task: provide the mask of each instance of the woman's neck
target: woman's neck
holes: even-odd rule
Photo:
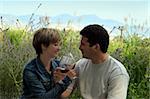
[[[50,61],[51,63],[52,58],[49,58],[42,54],[40,55],[40,59],[44,66],[47,71],[49,71],[51,66]]]

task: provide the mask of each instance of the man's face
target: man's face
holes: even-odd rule
[[[90,59],[92,51],[92,47],[90,47],[90,43],[88,42],[88,38],[87,38],[83,36],[82,37],[80,43],[80,47],[79,48],[81,51],[84,58],[86,58]]]

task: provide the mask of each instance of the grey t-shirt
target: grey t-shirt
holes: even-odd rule
[[[106,59],[103,63],[97,64],[93,64],[91,60],[87,59],[84,59],[84,58],[80,60],[76,63],[76,67],[80,68],[79,69],[79,82],[81,94],[84,99],[126,99],[127,91],[129,80],[129,76],[125,68],[120,62],[113,58],[114,57],[109,56],[107,60]]]

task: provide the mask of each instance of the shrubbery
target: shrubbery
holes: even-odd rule
[[[23,67],[27,61],[31,60],[35,56],[35,52],[32,46],[32,41],[33,33],[27,33],[23,30],[17,30],[11,29],[7,31],[0,32],[0,76],[0,98],[4,97],[8,98],[17,97],[20,95],[21,91],[22,73]],[[140,37],[137,35],[133,35],[127,38],[122,38],[121,42],[117,37],[110,41],[109,53],[123,63],[127,69],[130,76],[130,82],[128,92],[128,99],[142,99],[140,98],[148,99],[149,97],[149,88],[150,86],[148,73],[149,75],[150,62],[149,64],[150,56],[150,38],[146,38],[144,39]],[[77,61],[80,57],[81,59],[81,54],[78,48],[80,39],[79,33],[78,31],[74,31],[70,29],[71,30],[65,30],[60,32],[62,39],[62,46],[61,51],[59,56],[60,56],[71,51],[74,56],[76,56],[75,58]],[[73,98],[80,97],[78,91],[72,95]]]
[[[130,79],[128,91],[128,98],[126,99],[149,99],[150,95],[149,92],[150,86],[149,82],[149,78],[148,73],[149,75],[150,61],[150,47],[149,49],[150,43],[150,38],[147,38],[143,39],[137,35],[132,35],[132,36],[123,40],[123,42],[120,42],[117,40],[110,42],[112,43],[109,50],[113,49],[116,49],[115,51],[112,52],[112,56],[121,61],[125,66],[130,76]],[[115,46],[118,46],[117,49],[116,48]]]

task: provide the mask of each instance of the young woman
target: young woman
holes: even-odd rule
[[[60,37],[58,31],[54,29],[46,28],[41,28],[35,32],[33,40],[33,46],[36,52],[37,56],[37,57],[29,62],[25,67],[23,73],[23,93],[21,97],[21,99],[36,98],[45,99],[49,98],[50,99],[59,98],[61,94],[67,87],[71,82],[71,79],[69,79],[75,75],[73,74],[66,76],[65,76],[59,72],[59,73],[54,71],[59,65],[59,61],[55,59],[60,49],[59,40],[60,42]],[[55,76],[56,78],[57,76],[57,82],[56,80]]]

